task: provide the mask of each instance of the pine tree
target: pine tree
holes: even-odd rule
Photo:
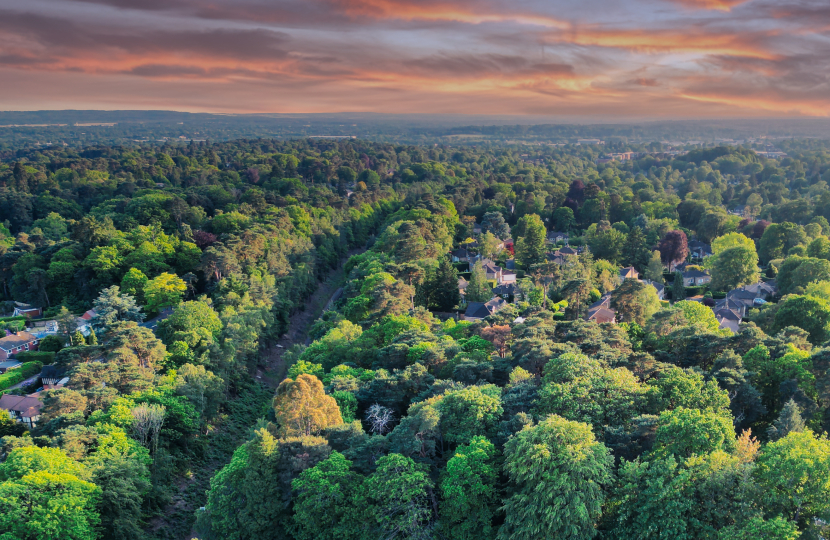
[[[802,433],[805,428],[805,423],[800,413],[800,408],[792,398],[784,405],[778,418],[773,425],[769,427],[767,432],[770,441],[776,441],[785,437],[792,432]]]
[[[478,260],[473,267],[468,285],[466,289],[466,297],[468,302],[486,302],[492,298],[492,290],[486,276],[482,263]]]
[[[432,300],[433,307],[439,311],[447,312],[451,310],[460,303],[460,296],[457,271],[448,258],[443,258],[440,262],[433,279],[428,285],[431,289],[430,295]]]
[[[94,330],[95,329],[91,329],[89,334],[86,338],[86,344],[89,345],[98,345],[98,341],[97,336]]]
[[[86,340],[81,331],[80,330],[76,330],[71,338],[71,344],[74,346],[82,346],[86,345]]]
[[[672,288],[672,298],[673,302],[685,300],[686,294],[684,282],[683,277],[681,272],[675,272],[674,276],[674,280]]]
[[[634,227],[628,234],[623,250],[623,254],[628,265],[633,266],[639,271],[645,271],[650,262],[651,255],[646,243],[642,230],[638,227]]]
[[[644,273],[644,278],[659,283],[663,283],[663,273],[664,267],[661,260],[660,252],[655,250],[652,254]]]

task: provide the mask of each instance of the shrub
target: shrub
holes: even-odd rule
[[[47,365],[53,363],[56,353],[48,351],[27,351],[27,352],[16,353],[16,359],[22,362],[26,362],[30,363],[35,361],[39,362],[43,365]]]
[[[40,372],[42,368],[42,363],[37,361],[33,361],[25,363],[20,367],[16,369],[10,370],[0,376],[0,390],[4,390],[23,381],[27,378]]]

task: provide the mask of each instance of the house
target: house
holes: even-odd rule
[[[569,255],[578,255],[578,251],[570,247],[566,246],[557,251],[563,255],[571,256]]]
[[[503,272],[501,267],[496,265],[494,262],[489,259],[481,259],[482,265],[486,275],[487,280],[495,280],[497,284],[501,284],[502,280],[502,276]],[[514,275],[514,282],[515,280],[515,273]]]
[[[37,350],[38,338],[29,332],[23,331],[12,334],[0,339],[0,360],[7,360],[17,353],[25,351]]]
[[[451,256],[452,262],[466,262],[472,264],[476,262],[479,258],[479,255],[476,254],[469,251],[465,248],[460,248],[456,250],[451,252]]]
[[[589,306],[585,320],[600,323],[614,323],[616,319],[616,312],[610,307],[611,293],[606,293],[596,302]]]
[[[22,362],[14,360],[8,360],[6,361],[0,362],[0,374],[5,373],[10,370],[16,369],[22,366]]]
[[[515,272],[508,271],[503,269],[502,272],[500,284],[515,284],[517,276]]]
[[[494,294],[503,298],[508,301],[512,295],[514,301],[520,298],[522,294],[522,291],[518,285],[515,282],[502,284],[493,289],[493,294]]]
[[[682,275],[685,287],[689,287],[702,286],[707,284],[711,281],[711,277],[708,272],[694,269],[683,271]]]
[[[712,255],[712,251],[710,245],[703,242],[696,240],[688,242],[688,248],[690,253],[692,257],[696,257],[701,259]]]
[[[515,259],[512,258],[505,261],[505,269],[507,270],[511,270],[511,271],[516,269],[516,263]]]
[[[66,369],[58,366],[48,365],[42,368],[40,376],[41,385],[46,389],[50,389],[60,387],[62,381],[69,378],[65,378]]]
[[[628,267],[620,269],[620,278],[623,280],[627,279],[631,279],[638,280],[639,278],[639,272],[633,267]]]
[[[464,301],[466,293],[466,288],[468,287],[469,283],[469,282],[462,277],[459,277],[458,281],[458,285],[459,293],[461,296],[462,302]]]
[[[33,429],[36,425],[39,419],[42,403],[36,395],[19,396],[10,394],[0,395],[0,409],[7,411],[11,418],[26,425],[28,429]]]
[[[467,310],[463,316],[463,320],[472,321],[476,321],[483,320],[484,318],[497,312],[509,304],[499,297],[495,297],[485,303],[477,302],[472,302],[468,303]]]
[[[665,300],[665,287],[663,284],[650,280],[644,279],[642,282],[655,288],[657,295],[660,300]]]
[[[45,337],[47,335],[56,334],[58,331],[58,323],[54,320],[40,320],[36,321],[33,321],[28,331],[39,338]]]
[[[728,329],[734,333],[738,333],[739,326],[742,321],[742,316],[738,313],[730,309],[717,309],[715,312],[715,316],[719,323],[721,329]]]
[[[569,234],[565,232],[560,232],[554,231],[547,234],[547,242],[554,244],[563,243],[567,244],[569,240]]]
[[[763,304],[777,294],[777,287],[774,281],[772,282],[760,282],[755,284],[742,287],[729,291],[725,299],[719,301],[717,305],[718,309],[724,308],[734,310],[742,316],[745,316],[748,309]]]
[[[33,306],[19,302],[15,302],[15,307],[13,312],[13,316],[24,316],[28,318],[38,317],[42,316],[42,308]]]
[[[476,223],[473,226],[473,234],[476,235],[481,234],[482,232],[482,227],[480,224]]]

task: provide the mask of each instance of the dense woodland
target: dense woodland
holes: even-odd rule
[[[185,538],[193,526],[202,540],[393,538],[819,539],[830,533],[830,347],[830,146],[817,140],[780,142],[788,157],[774,161],[737,147],[704,148],[673,157],[657,153],[634,160],[595,165],[605,151],[632,150],[620,141],[606,147],[424,147],[350,141],[243,140],[223,143],[25,151],[0,163],[0,295],[8,312],[15,301],[36,304],[59,323],[59,335],[42,340],[40,359],[67,371],[67,387],[43,392],[43,417],[31,433],[9,419],[0,422],[0,531],[10,539]],[[480,251],[501,263],[510,255],[492,244],[511,235],[523,297],[481,322],[457,320],[459,267],[446,254],[476,236]],[[336,305],[312,326],[309,346],[299,343],[283,355],[287,369],[271,388],[256,377],[264,357],[323,279],[343,262],[347,277]],[[721,328],[707,303],[684,300],[697,294],[713,300],[760,279],[776,281],[777,297],[750,313],[735,334]],[[549,262],[548,231],[565,231],[581,253],[562,265]],[[712,273],[709,287],[684,290],[671,270],[687,261]],[[584,322],[587,307],[607,292],[620,318],[617,324]],[[673,292],[669,303],[639,281],[619,281],[619,266],[631,266]],[[171,502],[179,485],[194,479],[193,512],[179,513]],[[688,260],[691,238],[710,244],[714,255],[703,260]],[[96,311],[89,336],[78,335],[74,318],[90,308]],[[215,463],[225,464],[208,482],[199,471]],[[489,294],[473,274],[467,294]]]

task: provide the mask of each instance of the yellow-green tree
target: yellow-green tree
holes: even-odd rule
[[[301,374],[295,380],[286,379],[279,385],[273,404],[281,435],[286,436],[306,436],[316,434],[329,427],[343,423],[339,408],[334,398],[325,394],[322,382],[313,375]]]

